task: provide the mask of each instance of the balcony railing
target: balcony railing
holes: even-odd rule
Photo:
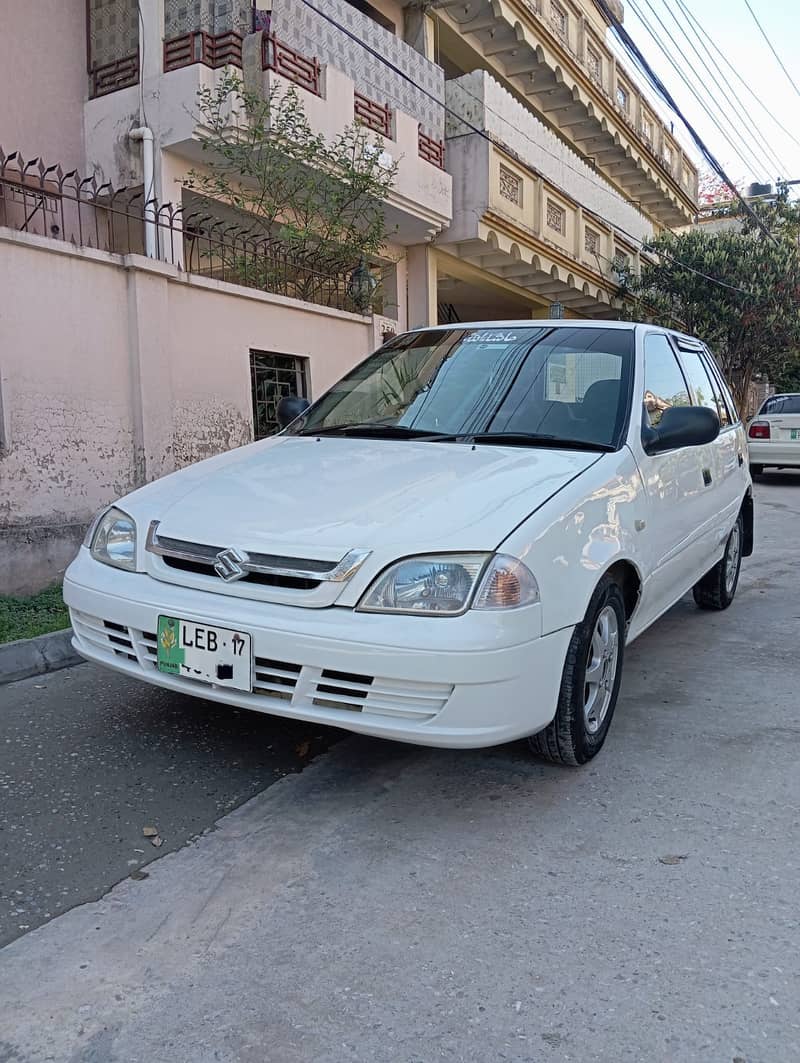
[[[139,56],[138,52],[103,65],[94,67],[90,73],[90,97],[95,98],[139,83]]]
[[[143,254],[147,228],[153,235],[158,259],[178,264],[189,273],[351,312],[365,312],[352,290],[351,274],[321,270],[313,251],[302,257],[267,232],[254,236],[252,222],[243,217],[241,227],[211,213],[216,204],[206,200],[203,211],[151,200],[145,202],[143,191],[101,183],[93,176],[82,178],[76,170],[66,172],[59,166],[46,166],[39,158],[26,162],[18,151],[7,157],[0,147],[0,226],[119,255]]]
[[[233,31],[215,36],[202,31],[194,31],[164,42],[164,71],[166,72],[197,63],[203,64],[211,68],[217,68],[227,65],[242,66],[242,37]]]
[[[265,32],[262,35],[262,69],[272,71],[283,76],[316,95],[321,95],[321,65],[316,57],[307,57],[280,40],[274,34]]]
[[[392,110],[386,105],[380,104],[355,91],[354,98],[354,114],[357,121],[391,140]]]
[[[424,160],[436,166],[440,169],[444,170],[445,166],[445,144],[430,137],[425,134],[420,127],[419,133],[418,146],[419,156]]]
[[[675,181],[676,173],[674,166],[665,165],[660,149],[669,134],[668,128],[659,120],[654,122],[653,137],[649,139],[642,135],[633,116],[647,99],[635,89],[630,90],[629,111],[620,106],[614,96],[616,86],[613,75],[615,57],[606,44],[592,38],[591,47],[585,44],[579,53],[570,39],[568,25],[559,18],[553,17],[549,5],[533,0],[521,0],[530,13],[532,26],[542,26],[554,44],[568,52],[576,65],[581,67],[596,90],[600,92],[629,131],[633,133],[650,154],[669,174]],[[443,9],[468,34],[472,23],[485,26],[476,15],[455,16],[462,8],[451,0],[433,0],[433,7]],[[696,170],[690,161],[686,159],[690,172],[690,182],[681,186],[691,199],[696,195]],[[491,9],[486,15],[495,19],[508,19],[499,5],[492,5],[486,0],[485,6]],[[632,84],[623,65],[616,60],[616,69],[628,85]],[[501,49],[495,48],[486,55],[494,56]],[[514,50],[515,59],[514,66],[519,66],[519,58]],[[469,10],[477,9],[480,5],[473,5]]]

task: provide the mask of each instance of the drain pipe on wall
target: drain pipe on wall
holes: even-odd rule
[[[145,251],[148,258],[158,259],[157,246],[157,234],[155,192],[154,138],[152,130],[146,126],[133,128],[129,134],[129,140],[142,143],[142,153],[144,196],[145,205],[144,210],[145,222],[144,226],[145,242]]]

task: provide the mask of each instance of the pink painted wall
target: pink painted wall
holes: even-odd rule
[[[66,168],[84,168],[83,131],[83,106],[87,93],[85,0],[3,0],[0,24],[0,97],[4,102],[0,109],[0,144],[7,154],[19,149],[28,159],[42,154],[49,164],[61,163]]]
[[[8,446],[0,455],[0,593],[28,592],[57,578],[74,553],[84,528],[95,511],[139,484],[186,464],[249,441],[252,437],[249,355],[250,348],[308,357],[312,398],[321,394],[375,346],[372,320],[186,274],[175,267],[136,256],[121,257],[0,228],[0,291],[4,292],[0,326],[0,389]]]

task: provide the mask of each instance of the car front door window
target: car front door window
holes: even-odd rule
[[[645,382],[644,403],[650,427],[657,427],[666,409],[678,406],[689,406],[691,402],[686,381],[673,351],[665,335],[658,333],[651,333],[645,337]]]

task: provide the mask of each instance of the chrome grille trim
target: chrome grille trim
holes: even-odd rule
[[[338,562],[302,559],[240,551],[242,557],[241,566],[245,575],[249,573],[320,582],[343,583],[350,579],[372,552],[364,549],[352,549]],[[157,532],[160,522],[154,519],[149,525],[145,548],[149,552],[159,557],[209,566],[210,574],[216,575],[213,568],[218,556],[226,548],[195,543],[158,536]]]

